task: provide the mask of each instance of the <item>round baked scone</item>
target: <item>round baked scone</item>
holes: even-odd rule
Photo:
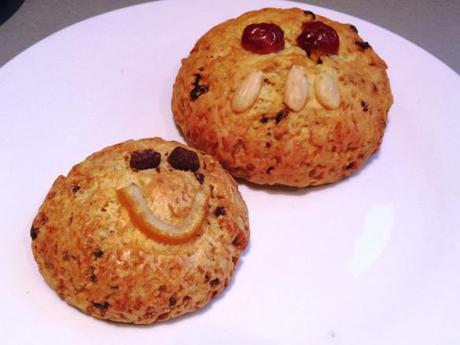
[[[381,143],[392,98],[385,62],[377,55],[370,45],[358,35],[356,27],[350,24],[342,24],[300,9],[276,9],[269,8],[247,13],[216,26],[199,39],[188,57],[183,60],[174,85],[172,100],[172,108],[175,121],[190,144],[215,156],[231,174],[258,184],[277,184],[300,187],[330,183],[349,175],[358,170],[379,147]]]
[[[121,322],[144,324],[170,319],[202,307],[223,290],[230,280],[242,252],[247,245],[249,236],[247,208],[233,179],[213,157],[175,142],[155,138],[125,142],[103,149],[72,168],[67,177],[58,176],[41,206],[31,229],[32,249],[41,273],[49,285],[68,303],[97,318]]]

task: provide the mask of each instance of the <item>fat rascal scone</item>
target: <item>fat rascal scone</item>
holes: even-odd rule
[[[356,27],[350,24],[342,24],[301,9],[276,9],[269,8],[247,13],[216,26],[199,39],[188,57],[183,60],[173,88],[172,107],[175,121],[190,144],[215,156],[231,174],[258,184],[276,184],[300,187],[330,183],[339,180],[361,168],[371,155],[379,149],[382,139],[392,98],[385,62],[377,55],[370,44],[359,36]]]
[[[41,206],[31,229],[32,249],[40,271],[47,282],[67,303],[97,318],[121,322],[144,324],[170,319],[202,307],[223,290],[229,282],[242,252],[248,243],[249,232],[246,206],[232,177],[210,156],[175,142],[155,138],[126,142],[103,149],[72,168],[67,176],[58,176]]]

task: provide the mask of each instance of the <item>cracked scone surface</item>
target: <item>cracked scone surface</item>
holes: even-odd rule
[[[300,187],[330,183],[341,179],[360,169],[373,153],[379,149],[382,139],[392,98],[385,62],[376,54],[371,45],[360,37],[357,28],[350,24],[342,24],[300,9],[266,9],[249,12],[216,26],[199,39],[188,57],[183,60],[174,85],[172,100],[172,108],[175,121],[190,144],[215,156],[232,175],[259,184],[276,184]],[[241,42],[244,29],[249,25],[257,23],[272,23],[278,25],[284,32],[285,47],[279,51],[267,54],[257,54],[244,49]],[[337,54],[321,56],[310,55],[298,45],[297,40],[306,24],[318,21],[332,27],[339,37],[339,45]],[[289,108],[283,95],[290,70],[294,65],[300,67],[308,78],[309,92],[306,102],[302,109],[295,111]],[[232,109],[232,102],[235,92],[248,75],[255,71],[263,71],[264,80],[256,101],[246,110],[237,112]],[[339,107],[331,109],[321,103],[316,88],[320,75],[329,74],[336,84],[340,99]]]
[[[97,318],[121,322],[145,324],[166,320],[195,310],[205,305],[227,286],[249,238],[247,208],[232,177],[210,156],[175,142],[155,138],[125,142],[103,149],[72,168],[67,176],[58,176],[40,208],[31,228],[32,249],[41,273],[49,285],[68,303]],[[173,226],[182,224],[194,206],[197,193],[206,196],[198,207],[201,213],[194,234],[176,243],[150,236],[151,229],[140,229],[125,205],[120,202],[117,192],[133,184],[142,191],[145,203],[159,221]]]

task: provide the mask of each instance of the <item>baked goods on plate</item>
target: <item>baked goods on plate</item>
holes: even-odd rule
[[[172,108],[175,121],[190,144],[215,156],[233,175],[258,184],[276,184],[300,187],[334,182],[357,171],[380,147],[392,98],[385,62],[379,57],[370,44],[359,36],[355,26],[339,23],[311,12],[298,9],[279,9],[268,8],[247,13],[216,26],[199,39],[188,57],[183,60],[174,85],[172,100]]]
[[[67,176],[58,176],[40,208],[31,228],[32,248],[41,273],[47,282],[66,302],[95,317],[114,321],[144,324],[170,319],[202,307],[227,286],[249,238],[247,208],[233,179],[214,158],[179,143],[153,138],[126,142],[105,148],[73,167]]]

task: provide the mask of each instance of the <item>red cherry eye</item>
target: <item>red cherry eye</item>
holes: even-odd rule
[[[297,41],[299,47],[306,51],[309,56],[313,51],[314,52],[320,55],[332,55],[337,54],[339,47],[339,38],[336,30],[329,26],[319,21],[315,21],[307,24],[304,29],[302,33],[298,36]]]
[[[242,37],[242,44],[243,48],[253,53],[260,54],[267,54],[279,51],[284,48],[284,33],[282,29],[275,24],[267,23],[250,24],[244,29]]]

